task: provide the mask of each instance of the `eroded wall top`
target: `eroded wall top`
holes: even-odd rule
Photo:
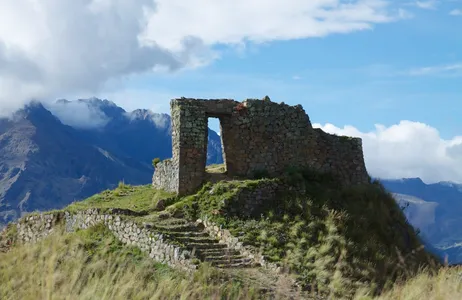
[[[308,167],[323,172],[329,172],[335,175],[342,184],[352,184],[367,183],[368,177],[364,162],[361,139],[331,135],[312,127],[310,120],[301,105],[291,106],[282,103],[278,104],[269,100],[250,99],[240,102],[228,99],[217,99],[213,100],[180,98],[171,100],[173,152],[173,157],[169,168],[161,164],[159,175],[164,177],[164,179],[154,177],[154,185],[170,189],[175,188],[175,192],[182,194],[192,193],[204,182],[207,144],[207,117],[216,117],[220,119],[223,154],[228,176],[252,177],[256,172],[264,172],[271,176],[281,175],[288,167]],[[175,173],[166,177],[165,172]]]

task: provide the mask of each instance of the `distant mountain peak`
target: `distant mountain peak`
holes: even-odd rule
[[[46,120],[53,123],[56,122],[61,123],[61,121],[53,114],[46,108],[44,106],[41,102],[37,101],[33,101],[26,105],[25,105],[23,109],[19,110],[16,114],[22,115],[25,119],[27,119],[32,122],[37,121],[43,122]]]
[[[426,185],[421,178],[417,177],[412,177],[410,178],[390,179],[384,179],[386,178],[380,179],[378,180],[382,181],[392,182],[399,183],[410,183]]]
[[[92,98],[78,99],[77,101],[97,106],[104,107],[118,107],[115,103],[106,99],[101,99],[94,97],[90,97]]]
[[[168,114],[162,113],[155,113],[150,110],[146,109],[138,109],[126,114],[130,121],[139,120],[150,121],[156,125],[156,127],[165,128],[169,126],[170,121],[170,117]]]

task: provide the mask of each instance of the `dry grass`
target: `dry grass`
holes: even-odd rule
[[[123,246],[101,226],[71,234],[57,232],[46,239],[34,245],[22,245],[14,247],[7,253],[0,253],[0,299],[22,300],[35,299],[165,299],[253,299],[266,298],[257,292],[258,288],[240,280],[228,276],[223,272],[205,265],[197,272],[191,275],[174,270],[164,265],[155,263],[137,249]]]
[[[174,270],[164,265],[158,264],[149,259],[137,249],[123,246],[101,226],[69,234],[58,231],[43,241],[33,245],[16,246],[9,253],[0,253],[0,299],[176,299],[268,299],[268,295],[259,294],[258,290],[262,287],[267,288],[272,285],[270,278],[259,278],[263,273],[253,274],[248,270],[234,274],[219,271],[206,265],[193,276]],[[368,296],[369,287],[356,293],[355,300],[443,300],[462,299],[462,267],[444,268],[434,275],[426,269],[407,281],[393,286],[390,290],[377,297]],[[287,284],[273,285],[276,290],[276,299],[282,299],[290,294]],[[344,291],[343,296],[336,293],[326,293],[325,299],[349,299],[353,291]]]
[[[358,293],[357,300],[367,300],[371,299],[380,300],[451,300],[462,299],[462,267],[455,267],[453,268],[441,268],[437,274],[433,275],[428,271],[423,271],[418,275],[403,283],[394,285],[391,290],[375,298],[370,297],[364,294]]]

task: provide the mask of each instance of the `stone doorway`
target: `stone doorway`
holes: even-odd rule
[[[223,116],[211,116],[207,116],[207,126],[208,128],[212,127],[216,127],[216,125],[219,125],[219,131],[217,132],[220,137],[221,145],[221,154],[222,152],[223,163],[218,163],[206,165],[205,170],[205,181],[216,182],[228,179],[228,175],[226,161],[226,157],[225,144],[223,138],[223,131],[222,120]],[[210,141],[209,136],[207,136],[207,157],[209,157]],[[207,134],[210,134],[209,130],[207,130]]]

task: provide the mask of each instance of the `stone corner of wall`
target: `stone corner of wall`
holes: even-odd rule
[[[162,189],[171,192],[176,192],[178,188],[178,174],[179,170],[172,159],[167,159],[160,162],[156,165],[152,180],[152,186],[155,188]]]

